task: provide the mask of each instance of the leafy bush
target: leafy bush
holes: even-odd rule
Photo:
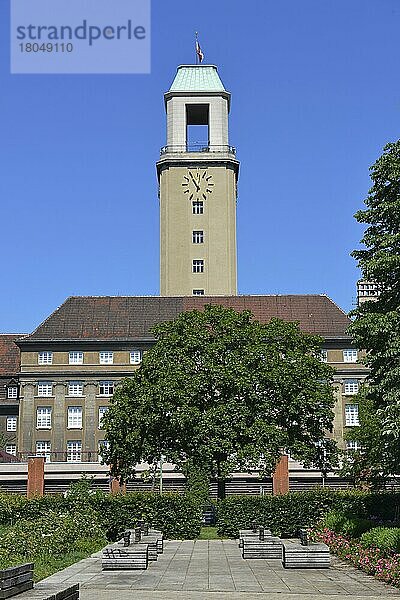
[[[123,529],[134,526],[138,519],[143,519],[149,522],[153,526],[163,531],[165,537],[193,539],[199,536],[201,526],[202,508],[198,500],[188,495],[182,495],[175,493],[171,493],[161,496],[151,493],[126,493],[128,494],[104,495],[101,499],[97,497],[95,501],[95,509],[98,511],[100,522],[109,539],[114,540]]]
[[[84,513],[66,514],[59,514],[51,512],[34,520],[22,520],[5,531],[0,540],[0,560],[4,562],[10,555],[16,555],[27,560],[37,557],[51,556],[60,557],[67,553],[82,550],[86,541],[95,541],[104,546],[107,542],[96,515],[92,510]]]
[[[279,496],[254,497],[250,496],[232,496],[216,503],[218,534],[236,538],[240,528],[249,528],[254,521],[269,528],[277,535],[295,535],[300,527],[316,527],[327,514],[333,510],[342,514],[351,519],[355,518],[379,521],[393,520],[396,513],[396,508],[400,503],[400,494],[391,492],[379,493],[370,493],[358,491],[336,491],[324,488],[318,488],[305,492],[294,492]]]
[[[335,511],[330,511],[324,518],[323,523],[323,527],[342,535],[349,539],[358,538],[365,532],[368,532],[373,526],[373,521],[358,517],[350,517],[345,514]]]
[[[355,567],[364,571],[369,574],[386,583],[400,587],[400,555],[392,553],[385,552],[378,548],[374,547],[364,548],[361,543],[347,539],[343,536],[325,528],[326,529],[314,531],[313,536],[317,541],[321,541],[329,546],[330,552],[335,554],[344,560],[348,561]]]
[[[361,536],[360,543],[363,548],[379,548],[380,551],[386,553],[392,553],[396,552],[400,553],[400,528],[375,527]]]

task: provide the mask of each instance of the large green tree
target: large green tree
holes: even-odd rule
[[[332,425],[334,399],[331,384],[333,370],[319,359],[321,339],[301,332],[297,324],[274,319],[267,324],[259,324],[248,310],[241,313],[217,306],[206,306],[203,311],[192,311],[180,314],[174,321],[163,323],[153,328],[157,343],[144,355],[142,367],[118,386],[103,422],[110,445],[103,458],[112,466],[113,474],[126,479],[133,475],[135,464],[143,460],[153,465],[161,457],[182,467],[189,464],[219,480],[219,497],[224,496],[224,478],[233,471],[260,471],[263,475],[272,473],[283,448],[308,464],[318,464],[332,453],[334,443],[320,443]]]
[[[361,435],[360,441],[363,445],[364,461],[373,469],[378,447],[381,458],[381,475],[400,473],[400,140],[385,146],[383,154],[370,169],[373,184],[365,201],[366,208],[357,212],[355,216],[358,222],[367,225],[362,241],[364,248],[354,251],[353,256],[357,259],[364,279],[375,281],[379,286],[380,294],[377,301],[364,302],[354,312],[355,319],[351,327],[350,332],[358,346],[367,351],[366,364],[370,369],[368,381],[367,398],[360,424],[370,432],[369,436]]]

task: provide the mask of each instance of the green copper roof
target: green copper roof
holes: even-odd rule
[[[213,65],[182,65],[177,68],[177,73],[169,91],[174,92],[198,92],[210,91],[211,92],[226,91],[222,82],[218,74],[217,67]]]

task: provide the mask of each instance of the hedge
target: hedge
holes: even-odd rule
[[[337,491],[321,488],[317,488],[309,491],[289,493],[284,495],[256,497],[252,496],[232,496],[216,503],[218,535],[237,537],[240,528],[249,528],[254,521],[270,528],[275,535],[284,536],[294,536],[300,527],[315,527],[329,511],[335,510],[347,516],[384,522],[394,520],[396,513],[396,509],[400,504],[400,493],[389,492],[379,493],[372,493],[357,491]]]
[[[167,493],[162,496],[148,492],[111,495],[103,492],[94,492],[90,489],[90,485],[81,485],[80,483],[72,487],[72,492],[65,495],[46,496],[28,499],[24,496],[0,494],[0,525],[12,525],[22,520],[35,520],[44,516],[50,511],[63,511],[74,514],[77,510],[84,512],[85,508],[92,509],[98,517],[100,525],[107,535],[108,539],[115,540],[120,532],[127,527],[133,527],[138,519],[144,519],[163,531],[165,537],[194,539],[199,536],[201,525],[202,507],[200,502],[193,496],[189,494]]]

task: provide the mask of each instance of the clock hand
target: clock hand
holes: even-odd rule
[[[189,173],[193,182],[196,187],[197,191],[201,190],[200,189],[200,188],[194,178],[192,173],[190,171]]]

